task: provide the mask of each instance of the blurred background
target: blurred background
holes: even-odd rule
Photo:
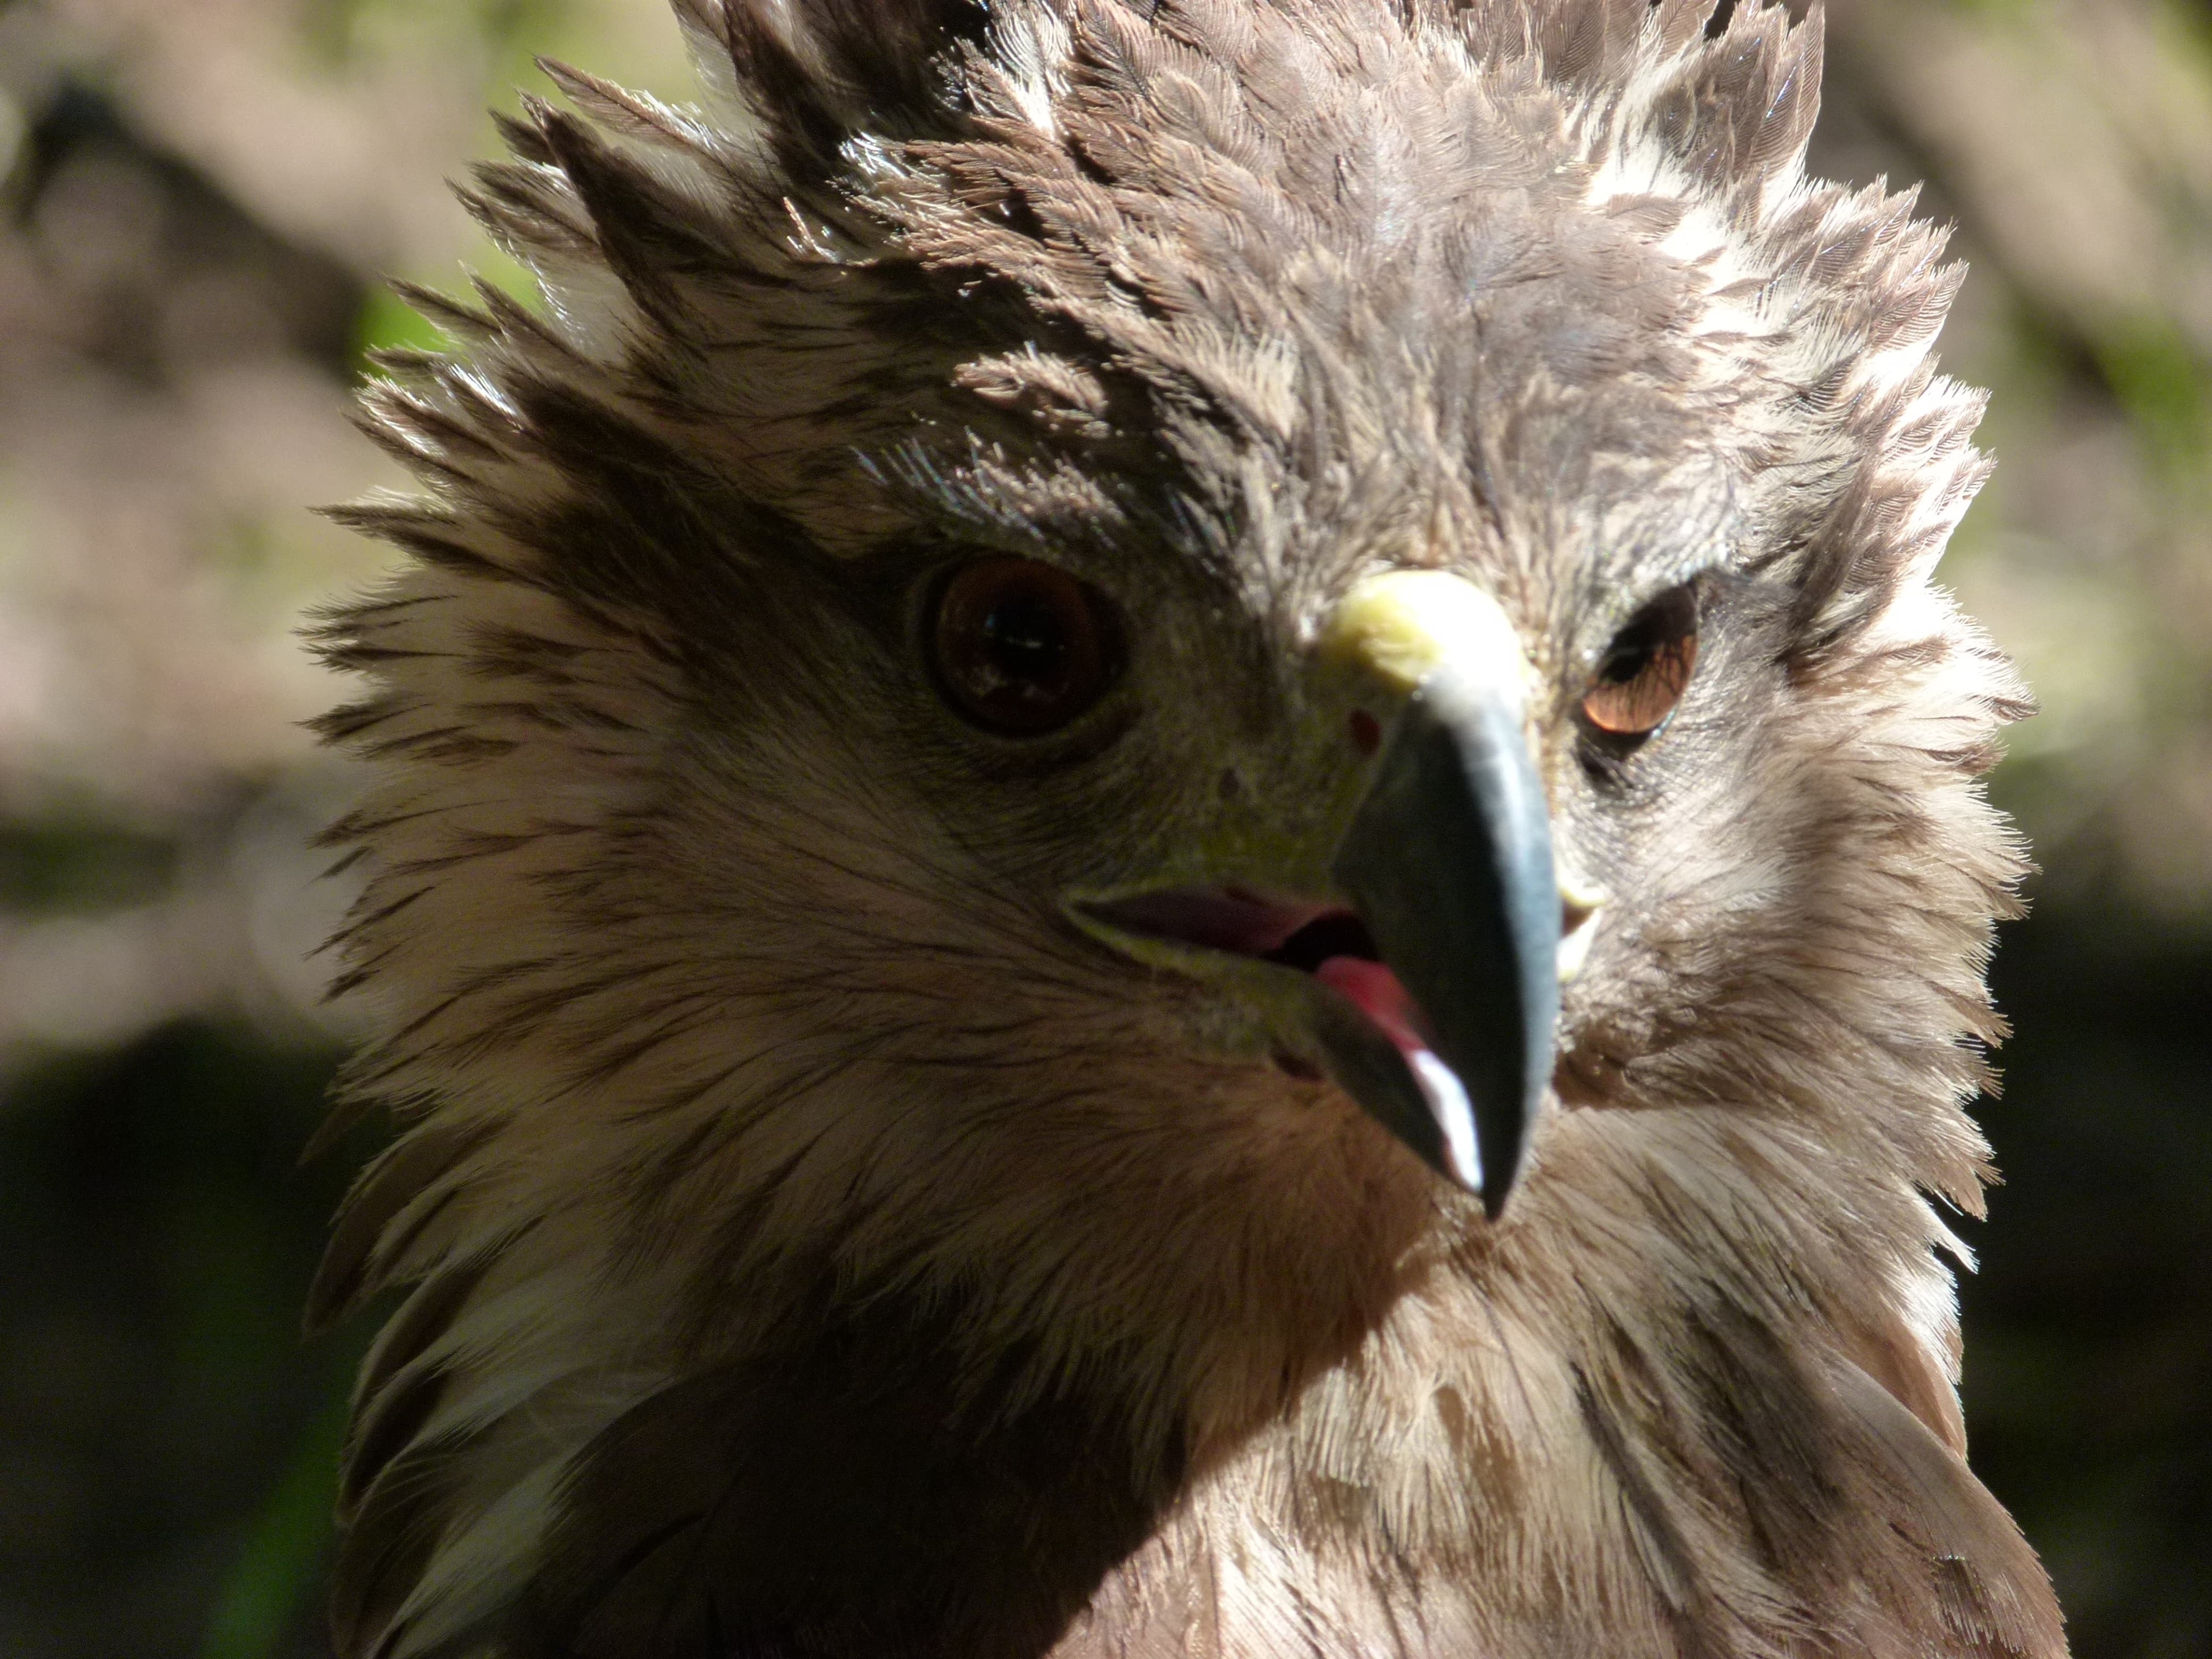
[[[339,1401],[366,1328],[302,1343],[295,1318],[331,1207],[374,1134],[304,1170],[295,1164],[346,1036],[318,1012],[315,946],[346,898],[304,844],[349,788],[298,723],[339,696],[294,636],[301,609],[374,581],[385,556],[306,511],[397,480],[347,420],[366,350],[434,338],[379,286],[390,275],[456,286],[465,264],[520,287],[441,187],[495,143],[485,107],[511,105],[544,52],[680,98],[685,73],[662,0],[0,0],[0,1659],[244,1659],[325,1653],[319,1601]],[[1977,1467],[2021,1518],[2056,1576],[2082,1659],[2212,1655],[2212,0],[1831,0],[1830,79],[1815,166],[1834,177],[1920,180],[1973,269],[1946,337],[1945,368],[1996,391],[1984,438],[2002,465],[1955,542],[1948,573],[2044,699],[1994,783],[2037,845],[2033,916],[2005,930],[1995,978],[2018,1032],[1984,1117],[2004,1170],[1966,1300],[1968,1404]]]

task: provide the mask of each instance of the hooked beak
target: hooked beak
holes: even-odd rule
[[[1341,1019],[1317,1022],[1316,1034],[1340,1084],[1431,1165],[1478,1192],[1494,1218],[1521,1173],[1531,1128],[1553,1070],[1560,910],[1544,794],[1522,731],[1520,698],[1446,664],[1428,675],[1407,706],[1370,788],[1334,859],[1332,872],[1372,936],[1382,965],[1411,998],[1410,1018],[1382,1026],[1395,1052],[1387,1056]],[[1370,1000],[1388,990],[1364,975],[1336,986],[1376,1022]]]
[[[1315,1031],[1338,1083],[1433,1167],[1478,1193],[1494,1219],[1516,1182],[1553,1064],[1562,911],[1544,791],[1524,734],[1527,662],[1516,632],[1494,601],[1463,580],[1442,572],[1401,572],[1370,579],[1345,599],[1325,647],[1382,690],[1404,693],[1405,702],[1370,784],[1332,861],[1331,874],[1368,928],[1384,969],[1411,1002],[1396,1019],[1374,1004],[1389,991],[1373,971],[1317,975],[1322,984],[1346,994],[1389,1040],[1389,1054],[1350,1021],[1323,1015]]]
[[[1329,884],[1352,906],[1267,902],[1243,888],[1161,890],[1083,908],[1091,919],[1155,940],[1171,939],[1305,969],[1304,1024],[1328,1073],[1358,1104],[1437,1172],[1477,1194],[1495,1219],[1518,1178],[1553,1066],[1563,909],[1544,790],[1524,733],[1527,663],[1516,631],[1493,599],[1459,576],[1429,571],[1389,573],[1364,581],[1342,602],[1320,647],[1324,669],[1351,687],[1355,703],[1395,710],[1364,791],[1326,860]]]

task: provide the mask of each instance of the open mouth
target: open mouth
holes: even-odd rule
[[[1391,1041],[1419,1076],[1436,1060],[1427,1021],[1411,994],[1383,961],[1365,923],[1348,907],[1271,898],[1234,886],[1163,890],[1121,899],[1083,903],[1085,915],[1133,936],[1248,957],[1307,974],[1350,1002]]]

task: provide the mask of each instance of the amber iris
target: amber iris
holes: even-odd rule
[[[930,635],[937,678],[954,706],[979,726],[1012,736],[1039,736],[1066,725],[1095,703],[1110,683],[1115,665],[1109,614],[1103,596],[1063,570],[1041,561],[997,556],[976,560],[955,570],[939,592]]]
[[[1694,599],[1686,589],[1676,589],[1645,606],[1615,638],[1581,703],[1583,716],[1598,732],[1619,738],[1642,738],[1655,734],[1673,714],[1690,683],[1698,655],[1697,609]]]

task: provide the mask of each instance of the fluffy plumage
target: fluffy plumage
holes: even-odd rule
[[[423,483],[348,515],[413,556],[388,590],[329,619],[325,648],[372,686],[324,729],[376,768],[367,798],[331,834],[367,873],[339,982],[376,1020],[339,1117],[388,1105],[403,1131],[347,1201],[315,1298],[318,1317],[408,1287],[363,1370],[345,1469],[336,1627],[347,1656],[2058,1656],[2064,1644],[2041,1569],[1964,1462],[1944,1203],[1978,1212],[1986,1148],[1962,1109],[1999,1030],[1980,974],[2021,859],[1975,783],[2022,694],[1930,572],[1980,478],[1977,396],[1934,375],[1929,349],[1958,276],[1910,198],[1805,179],[1821,27],[1753,3],[1709,30],[1710,0],[678,0],[706,91],[682,110],[552,67],[576,113],[532,101],[468,200],[542,282],[545,307],[416,295],[459,349],[387,359],[367,425]],[[1328,606],[1361,574],[1401,564],[1460,570],[1505,606],[1546,690],[1534,716],[1561,858],[1613,896],[1561,1017],[1558,1101],[1501,1222],[1439,1182],[1326,1083],[1272,1065],[1219,988],[1138,967],[1069,926],[1059,896],[1154,867],[1239,804],[1303,799],[1300,662]],[[950,717],[915,659],[915,599],[946,560],[972,548],[1050,555],[1113,596],[1133,641],[1125,680],[1079,741],[1009,745]],[[1655,586],[1694,579],[1706,617],[1696,679],[1663,736],[1619,765],[1594,764],[1567,714],[1597,653]]]

